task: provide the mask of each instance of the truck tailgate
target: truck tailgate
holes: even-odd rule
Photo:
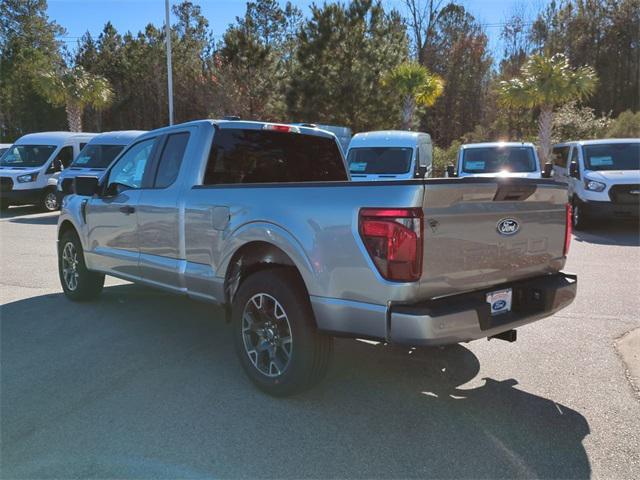
[[[426,180],[423,200],[424,224],[423,272],[418,293],[424,299],[470,291],[538,275],[557,272],[565,265],[564,253],[567,193],[565,187],[555,182],[546,180],[483,178]]]

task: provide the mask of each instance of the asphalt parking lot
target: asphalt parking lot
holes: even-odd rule
[[[470,478],[640,478],[640,397],[617,350],[616,340],[640,326],[640,239],[637,225],[609,225],[575,236],[566,270],[579,274],[579,295],[573,305],[559,314],[519,330],[518,342],[482,341],[446,349],[410,350],[339,339],[328,378],[312,391],[290,399],[273,399],[258,392],[243,374],[232,349],[229,329],[215,307],[110,279],[99,302],[75,305],[64,299],[57,278],[55,240],[56,214],[39,214],[28,208],[11,208],[0,221],[0,245],[1,478],[192,478],[229,477]]]

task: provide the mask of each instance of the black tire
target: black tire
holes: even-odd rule
[[[583,230],[587,228],[589,224],[587,213],[583,202],[578,199],[574,198],[572,202],[572,229],[578,231]]]
[[[54,188],[47,188],[44,192],[41,199],[40,204],[40,208],[44,211],[49,212],[53,212],[59,210],[60,206],[57,200],[56,193]]]
[[[333,339],[318,332],[314,321],[313,314],[307,293],[296,273],[286,268],[278,268],[256,272],[249,276],[240,286],[233,300],[232,313],[234,344],[243,369],[256,386],[268,394],[279,397],[292,395],[304,391],[319,382],[327,372],[333,347]],[[245,307],[251,320],[245,321]],[[289,333],[290,342],[284,343],[287,337]],[[265,302],[262,309],[257,306]],[[280,307],[279,311],[275,301]]]
[[[79,302],[92,300],[98,297],[103,288],[105,275],[90,271],[86,268],[82,246],[80,241],[76,233],[72,231],[67,231],[61,237],[58,244],[58,262],[59,276],[62,287],[65,294],[70,300]],[[70,264],[69,260],[75,252],[75,257],[73,269]],[[75,277],[75,282],[76,283],[70,278]]]

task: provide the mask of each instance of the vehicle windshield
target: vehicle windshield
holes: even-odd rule
[[[0,166],[31,167],[35,167],[43,165],[46,162],[57,147],[52,145],[13,145],[4,153],[0,159]]]
[[[487,147],[467,148],[463,150],[463,158],[462,171],[466,173],[488,173],[511,172],[533,172],[537,171],[536,161],[533,148],[525,146],[498,146],[494,147]]]
[[[108,145],[90,144],[85,146],[71,165],[71,167],[94,168],[107,168],[115,158],[123,149],[125,145]]]
[[[585,167],[590,170],[594,170],[598,171],[605,170],[636,170],[640,169],[640,142],[634,143],[615,143],[609,144],[587,145],[583,146],[583,154],[585,161]]]
[[[399,174],[408,172],[410,170],[413,148],[385,147],[369,147],[367,148],[353,148],[349,150],[347,161],[348,161],[350,173],[355,174]]]

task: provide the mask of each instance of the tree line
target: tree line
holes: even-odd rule
[[[626,135],[640,130],[640,53],[640,0],[556,0],[531,16],[518,11],[505,21],[500,32],[503,51],[493,54],[485,26],[455,0],[405,0],[401,9],[387,8],[381,0],[359,0],[314,4],[306,11],[277,0],[247,1],[245,12],[221,34],[212,31],[197,2],[183,1],[173,5],[174,22],[171,28],[173,51],[174,104],[176,122],[230,115],[269,121],[326,123],[349,126],[354,132],[390,128],[410,128],[429,132],[438,146],[445,148],[460,141],[534,138],[538,132],[538,119],[550,106],[539,102],[504,101],[506,86],[526,74],[533,58],[564,59],[573,72],[587,66],[593,71],[593,85],[569,102],[571,96],[550,105],[556,135],[603,135],[613,128]],[[150,23],[140,32],[120,32],[108,21],[98,36],[85,33],[73,49],[66,48],[64,28],[46,16],[46,0],[3,0],[0,4],[0,138],[8,142],[27,132],[76,128],[92,131],[159,128],[168,122],[164,27]]]

